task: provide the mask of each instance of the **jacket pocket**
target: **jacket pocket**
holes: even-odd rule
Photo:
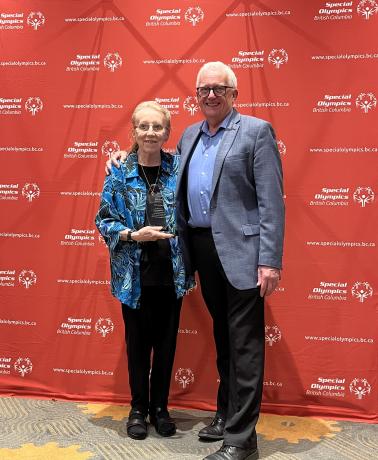
[[[224,173],[229,176],[238,177],[245,175],[248,167],[248,157],[235,157],[237,158],[232,157],[228,158],[228,156],[226,160],[224,163]]]

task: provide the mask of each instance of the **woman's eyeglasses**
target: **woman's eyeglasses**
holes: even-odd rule
[[[148,132],[151,127],[154,133],[160,133],[164,131],[165,127],[159,124],[152,124],[142,123],[135,127],[135,128],[139,129],[139,130],[144,132]]]

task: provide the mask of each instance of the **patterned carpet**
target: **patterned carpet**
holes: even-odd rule
[[[208,454],[218,449],[221,443],[211,443],[199,442],[197,436],[199,429],[209,422],[213,414],[208,412],[189,410],[172,410],[171,415],[176,419],[178,428],[177,434],[171,438],[160,438],[151,426],[148,438],[143,441],[134,441],[127,437],[125,425],[129,407],[105,404],[66,402],[45,400],[14,398],[0,398],[0,460],[11,460],[77,460],[199,460]],[[287,416],[262,415],[258,427],[260,459],[281,460],[303,459],[308,460],[327,459],[374,460],[378,459],[378,426],[366,424]]]

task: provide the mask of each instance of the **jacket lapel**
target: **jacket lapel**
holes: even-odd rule
[[[187,163],[190,158],[191,154],[193,151],[196,142],[200,134],[200,129],[202,125],[200,122],[197,127],[194,128],[187,142],[183,143],[181,151],[180,165],[177,182],[178,186],[181,185],[182,178],[184,173],[186,169]]]
[[[212,182],[212,186],[210,195],[210,199],[212,199],[222,168],[224,160],[228,153],[234,141],[240,125],[240,114],[234,110],[234,112],[230,120],[229,124],[224,133],[217,154],[215,162],[214,167]]]

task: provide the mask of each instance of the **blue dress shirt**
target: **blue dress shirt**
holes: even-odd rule
[[[187,199],[190,215],[188,223],[192,227],[211,227],[210,214],[210,197],[215,160],[225,130],[232,115],[232,110],[222,122],[214,135],[210,133],[207,121],[204,121],[201,127],[201,135],[190,160],[188,171]]]

